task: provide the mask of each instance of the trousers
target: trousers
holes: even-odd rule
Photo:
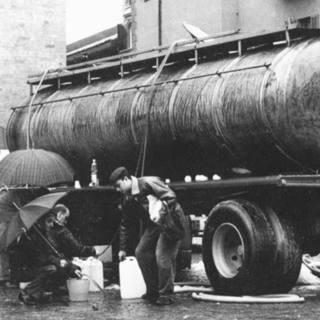
[[[175,240],[169,239],[156,225],[150,225],[145,231],[135,251],[136,257],[146,285],[148,295],[156,297],[160,295],[165,295],[172,294],[174,289],[174,282],[176,270],[176,257],[180,246],[181,240]]]
[[[53,265],[48,265],[40,268],[36,271],[36,275],[37,274],[30,284],[27,285],[23,291],[30,296],[34,301],[40,301],[44,294],[44,292],[65,283],[68,277],[68,272],[61,268],[57,267]]]

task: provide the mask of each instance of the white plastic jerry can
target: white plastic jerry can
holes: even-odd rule
[[[103,267],[103,266],[102,262],[92,257],[87,258],[89,259],[83,260],[78,258],[74,258],[72,262],[80,267],[83,275],[83,279],[87,279],[86,278],[90,280],[89,290],[90,292],[94,292],[98,291],[102,288],[103,290],[104,286]],[[100,288],[98,286],[94,283],[97,283],[100,287]]]
[[[146,286],[140,269],[137,261],[135,257],[127,257],[125,260],[119,263],[120,287],[121,299],[130,299],[141,298],[142,295],[146,293]]]
[[[81,269],[82,274],[91,277],[90,274],[90,266],[91,262],[84,260],[81,259],[76,257],[72,261],[73,264],[78,265]],[[83,278],[87,278],[89,277],[83,276]]]
[[[90,282],[89,291],[92,292],[100,291],[100,287],[102,289],[104,289],[104,282],[103,269],[103,265],[101,261],[92,257],[91,257],[86,260],[89,261],[90,261],[90,278],[91,276]],[[99,287],[95,284],[96,282],[99,286]]]

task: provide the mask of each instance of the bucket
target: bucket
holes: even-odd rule
[[[72,301],[86,301],[88,300],[89,286],[90,283],[88,279],[69,279],[67,280],[67,284],[69,295],[69,300]]]
[[[140,269],[137,261],[135,257],[127,257],[124,261],[120,262],[119,266],[120,284],[120,291],[122,299],[130,299],[141,298],[142,295],[146,293],[146,286]]]
[[[89,259],[83,260],[78,258],[74,258],[72,262],[80,267],[82,272],[83,276],[84,279],[88,279],[90,280],[89,291],[92,292],[96,292],[100,290],[100,288],[104,287],[104,283],[103,266],[102,262],[92,257],[87,258]],[[98,286],[94,283],[96,283],[101,287],[99,288]]]

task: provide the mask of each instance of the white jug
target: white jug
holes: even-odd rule
[[[102,262],[97,259],[91,257],[87,259],[90,261],[91,261],[90,268],[90,276],[92,281],[90,281],[89,291],[91,292],[95,292],[100,290],[100,288],[105,289],[104,288],[104,281],[103,270],[103,266]],[[99,288],[96,284],[94,283],[96,283],[101,287]]]
[[[137,261],[135,257],[127,257],[124,261],[120,262],[119,266],[120,284],[120,291],[122,299],[130,299],[141,298],[142,295],[146,293],[146,286],[140,269]]]
[[[91,292],[95,292],[100,290],[100,288],[93,282],[96,282],[103,290],[104,286],[103,267],[103,266],[102,262],[92,257],[87,258],[89,259],[83,260],[78,258],[74,258],[72,262],[80,267],[83,275],[83,279],[89,278],[88,279],[90,280],[89,291]]]
[[[87,276],[91,277],[90,274],[91,270],[90,269],[91,265],[91,261],[85,260],[78,258],[74,258],[72,261],[72,263],[80,267],[83,275],[89,275]],[[83,276],[84,279],[88,277],[84,276]]]

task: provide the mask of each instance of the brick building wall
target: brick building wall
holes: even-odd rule
[[[27,97],[30,92],[27,82],[28,75],[42,72],[48,68],[53,68],[66,65],[66,29],[65,0],[0,0],[0,68],[1,72],[0,91],[0,126],[5,127],[11,112],[10,108],[18,105]]]
[[[235,29],[239,29],[243,32],[251,32],[284,28],[285,22],[288,18],[297,19],[301,19],[308,16],[320,14],[320,0],[314,0],[227,0],[133,0],[132,5],[136,16],[132,16],[132,23],[135,24],[134,37],[136,38],[134,49],[141,50],[154,47],[159,45],[159,2],[161,9],[161,40],[162,44],[169,44],[176,40],[183,39],[190,39],[191,37],[183,27],[182,22],[186,21],[197,26],[209,34],[214,34]]]

